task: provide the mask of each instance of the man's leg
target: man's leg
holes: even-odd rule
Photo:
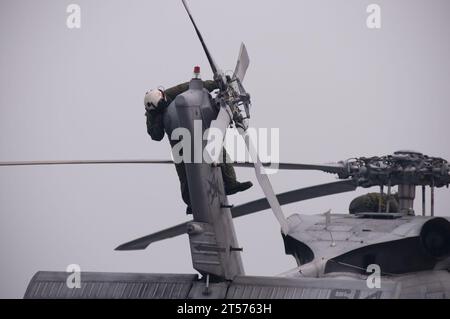
[[[227,195],[230,195],[247,190],[254,185],[249,181],[241,183],[237,181],[235,171],[230,159],[224,147],[222,150],[223,154],[223,162],[224,163],[220,164],[221,168],[223,181],[224,181],[225,191]]]
[[[184,163],[182,162],[183,163],[175,164],[175,165],[177,173],[179,178],[182,197],[183,201],[187,204],[186,214],[192,214],[192,210],[190,202],[190,197],[187,178]]]

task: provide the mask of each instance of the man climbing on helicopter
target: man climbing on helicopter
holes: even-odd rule
[[[166,133],[173,148],[179,141],[170,139],[173,130],[178,127],[176,112],[171,112],[168,107],[177,96],[189,89],[189,83],[186,82],[165,90],[160,88],[151,90],[146,93],[144,101],[147,121],[147,131],[153,140],[157,141],[161,141]],[[235,171],[224,148],[223,149],[223,160],[220,164],[226,195],[231,195],[248,189],[254,185],[249,181],[241,183],[237,181]],[[186,213],[192,215],[188,185],[184,162],[179,163],[175,163],[176,170],[179,177],[182,197],[187,206]],[[211,92],[219,88],[215,81],[203,81],[204,88]]]

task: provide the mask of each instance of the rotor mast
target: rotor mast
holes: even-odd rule
[[[416,185],[412,184],[399,184],[398,187],[399,208],[399,212],[402,213],[409,215],[413,215],[415,214],[414,209],[414,202],[416,189]]]

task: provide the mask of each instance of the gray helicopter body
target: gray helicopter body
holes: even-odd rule
[[[288,219],[292,232],[285,236],[286,253],[293,254],[300,266],[277,276],[265,277],[238,275],[232,280],[224,280],[207,283],[196,275],[152,274],[82,273],[83,289],[68,289],[66,285],[68,274],[63,272],[38,272],[31,281],[26,293],[25,298],[142,298],[205,299],[209,298],[230,299],[326,299],[433,298],[450,298],[450,257],[433,256],[421,245],[421,236],[426,236],[422,230],[425,223],[437,219],[432,217],[406,216],[395,218],[378,218],[341,214],[307,215],[293,214]],[[378,264],[381,270],[379,287],[370,287],[368,280],[371,275],[366,272],[366,267],[372,263]]]
[[[342,278],[346,277],[361,278],[367,278],[369,273],[368,267],[375,264],[379,266],[381,282],[397,282],[398,297],[409,297],[422,298],[432,296],[449,297],[450,290],[450,253],[448,245],[449,219],[440,217],[404,216],[390,216],[386,214],[379,216],[373,213],[368,213],[357,216],[346,214],[329,214],[310,216],[294,214],[288,218],[292,232],[285,239],[286,252],[293,255],[297,259],[298,267],[282,275],[292,278]],[[445,247],[433,242],[439,235],[446,242]]]

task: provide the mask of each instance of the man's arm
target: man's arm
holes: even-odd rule
[[[147,131],[153,140],[157,141],[161,141],[164,137],[164,128],[163,117],[162,112],[154,111],[156,110],[150,110],[152,111],[147,110],[145,115],[146,115],[147,120],[146,121],[147,127]]]
[[[167,98],[171,101],[172,101],[180,94],[188,90],[189,88],[189,82],[184,82],[186,83],[183,83],[165,90],[164,92]],[[215,91],[213,90],[218,89],[217,82],[210,80],[206,80],[208,81],[203,81],[204,87],[210,92]]]
[[[219,89],[219,88],[216,82],[211,80],[205,80],[207,81],[203,81],[204,87],[210,92],[215,91],[213,90]]]

